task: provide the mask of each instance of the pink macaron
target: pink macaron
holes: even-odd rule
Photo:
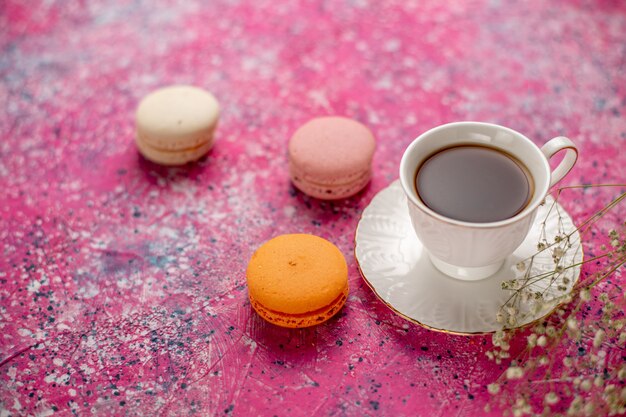
[[[302,125],[293,135],[290,140],[288,149],[289,157],[289,168],[291,179],[295,186],[306,194],[319,199],[331,200],[344,198],[354,195],[364,188],[370,180],[372,160],[375,149],[375,139],[373,134],[366,126],[349,118],[332,116],[315,118]]]

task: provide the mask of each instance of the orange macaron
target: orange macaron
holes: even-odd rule
[[[310,234],[284,234],[276,237],[266,242],[253,254],[246,271],[250,302],[259,315],[270,322],[283,327],[298,328],[311,326],[325,322],[338,312],[345,303],[348,295],[347,265],[344,256],[337,247],[325,239]]]

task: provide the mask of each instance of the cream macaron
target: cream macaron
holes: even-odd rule
[[[218,122],[220,110],[219,103],[211,93],[203,89],[191,86],[178,85],[162,88],[155,91],[144,97],[137,108],[136,117],[136,144],[141,154],[146,158],[159,164],[168,165],[181,165],[199,159],[212,148],[214,140],[214,132]]]
[[[304,193],[319,199],[331,200],[349,197],[357,193],[370,181],[372,160],[375,149],[375,139],[373,134],[366,126],[350,118],[332,116],[315,118],[309,121],[296,130],[289,142],[288,148],[290,177],[294,185]]]

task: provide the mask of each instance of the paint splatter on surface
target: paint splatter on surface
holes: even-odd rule
[[[623,182],[626,177],[626,70],[626,6],[621,2],[381,1],[252,2],[96,1],[69,6],[61,1],[5,1],[0,6],[0,258],[0,415],[221,415],[472,416],[480,414],[489,397],[484,387],[503,371],[484,358],[491,338],[453,336],[425,330],[394,315],[361,280],[353,254],[353,234],[361,212],[375,194],[396,178],[400,155],[413,138],[431,127],[448,121],[477,120],[504,124],[525,134],[540,144],[557,135],[569,135],[581,148],[581,159],[565,184]],[[281,329],[261,321],[248,304],[244,273],[249,256],[262,242],[280,233],[314,233],[335,242],[348,258],[351,295],[343,311],[326,325],[302,330]],[[286,144],[291,132],[311,117],[329,114],[351,116],[372,128],[378,138],[373,180],[366,190],[351,199],[330,203],[308,198],[293,188],[287,176]],[[136,103],[148,92],[168,84],[193,84],[212,91],[224,107],[214,149],[199,163],[178,168],[162,168],[139,158],[133,142]],[[574,194],[561,202],[577,221],[592,213],[603,201]]]

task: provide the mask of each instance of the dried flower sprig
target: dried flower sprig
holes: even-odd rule
[[[598,415],[618,415],[626,412],[626,297],[619,281],[626,258],[626,225],[624,212],[626,196],[626,184],[602,184],[564,187],[555,191],[553,201],[548,203],[548,214],[556,212],[558,219],[557,232],[550,237],[543,221],[536,254],[516,265],[518,276],[502,284],[503,289],[511,293],[498,312],[496,318],[503,328],[492,336],[494,348],[485,354],[497,363],[508,361],[509,366],[499,379],[486,387],[498,406],[514,416],[533,415],[593,416]],[[576,227],[567,227],[557,202],[563,191],[577,189],[586,192],[590,189],[621,190],[619,195]],[[590,256],[584,260],[574,255],[588,243],[578,237],[593,235],[594,248],[586,248]],[[552,310],[557,312],[528,329],[520,328],[521,324]],[[552,264],[543,270],[536,265],[537,259],[545,259],[548,254]],[[608,228],[598,220],[606,218],[610,214],[615,215]],[[514,350],[511,345],[518,345],[525,334],[525,346]],[[582,268],[581,279],[576,282],[576,273]]]

